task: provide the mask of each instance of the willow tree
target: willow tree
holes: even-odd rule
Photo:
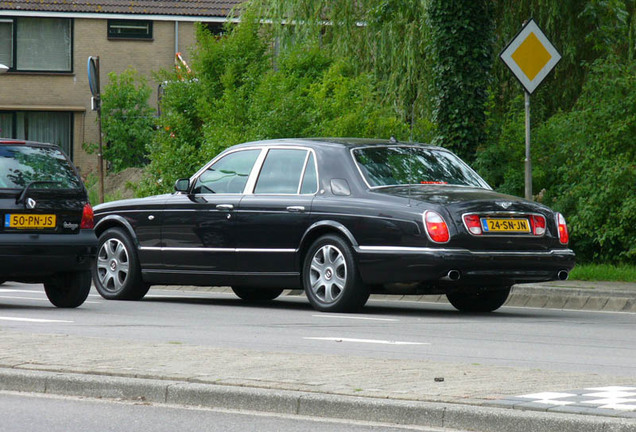
[[[429,31],[426,19],[427,0],[404,1],[400,0],[261,0],[254,0],[250,7],[256,8],[264,21],[271,22],[278,49],[283,50],[295,45],[319,46],[335,57],[343,59],[360,73],[372,73],[376,79],[379,95],[384,104],[393,108],[398,116],[410,126],[410,139],[426,139],[430,134],[430,71],[426,51]]]

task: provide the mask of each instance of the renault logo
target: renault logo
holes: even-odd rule
[[[26,202],[26,207],[29,209],[34,209],[36,206],[36,202],[34,199],[30,198],[28,198]]]

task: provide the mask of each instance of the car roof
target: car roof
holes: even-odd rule
[[[312,147],[338,147],[351,149],[356,148],[374,146],[398,146],[402,145],[417,146],[445,150],[444,148],[415,142],[401,142],[393,139],[389,140],[385,139],[356,138],[334,137],[326,137],[322,138],[318,137],[313,138],[292,138],[264,140],[249,142],[237,145],[236,147],[265,146],[296,146],[300,145]]]

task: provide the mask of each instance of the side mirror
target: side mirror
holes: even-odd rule
[[[178,179],[175,183],[174,188],[176,192],[184,192],[184,193],[188,192],[190,184],[190,182],[188,178],[181,178],[183,179]]]

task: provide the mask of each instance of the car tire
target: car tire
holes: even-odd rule
[[[93,266],[93,280],[96,288],[100,295],[106,299],[113,300],[141,300],[151,287],[142,280],[140,266],[135,247],[128,235],[121,228],[109,228],[99,237],[97,257]]]
[[[264,302],[273,300],[281,295],[284,289],[279,289],[257,288],[241,286],[232,286],[232,291],[240,298],[245,301],[252,302]]]
[[[511,287],[501,287],[503,288],[496,289],[482,290],[475,293],[467,293],[459,291],[448,293],[446,295],[450,303],[457,309],[462,312],[491,312],[499,308],[504,304],[508,297],[511,289]]]
[[[74,308],[83,304],[89,294],[91,286],[91,274],[89,270],[81,272],[57,274],[50,279],[44,282],[45,292],[50,302],[55,306],[61,308]]]
[[[350,246],[345,240],[336,235],[326,235],[317,239],[308,250],[304,260],[302,276],[303,285],[307,298],[315,310],[326,312],[353,312],[363,308],[369,297],[369,291],[360,278],[355,260]]]

